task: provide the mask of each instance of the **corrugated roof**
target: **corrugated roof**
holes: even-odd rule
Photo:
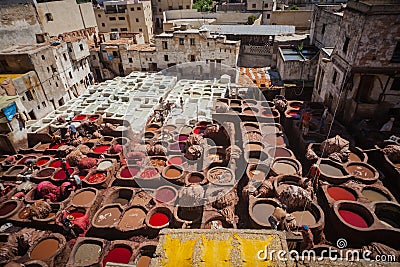
[[[291,34],[295,34],[295,26],[285,25],[204,25],[199,29],[205,29],[210,30],[211,33],[215,33],[227,35],[263,35],[268,36],[272,35]]]

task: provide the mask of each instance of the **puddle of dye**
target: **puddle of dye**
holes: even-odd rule
[[[58,170],[60,171],[56,172],[53,178],[56,180],[65,180],[67,178],[66,174],[64,170]],[[68,171],[71,175],[74,171],[71,167],[69,170],[68,168]]]
[[[75,219],[83,217],[83,216],[86,214],[78,211],[74,211],[76,212],[71,212],[69,215],[73,217]]]
[[[88,117],[85,115],[78,115],[74,117],[73,120],[76,121],[81,121],[86,119]]]
[[[48,159],[40,159],[36,162],[36,166],[41,166],[45,164],[50,160]]]
[[[90,115],[89,120],[93,122],[94,121],[95,121],[100,117],[96,116],[91,116]]]
[[[275,209],[275,208],[273,205],[265,203],[259,203],[255,205],[254,205],[252,209],[253,214],[255,218],[256,219],[261,223],[269,225],[270,224],[268,220],[268,219],[273,213]]]
[[[169,165],[180,165],[184,162],[183,161],[182,157],[173,157],[169,159],[168,162]]]
[[[386,201],[390,199],[387,197],[382,193],[381,193],[378,191],[370,189],[366,189],[362,190],[362,195],[366,197],[368,200],[373,201]]]
[[[103,266],[106,266],[107,261],[108,262],[117,263],[128,264],[131,256],[132,254],[130,249],[121,247],[117,247],[109,251],[107,255],[104,259],[103,262]]]
[[[121,214],[121,211],[116,207],[110,207],[112,208],[107,208],[100,212],[95,221],[97,225],[102,226],[110,226],[114,224],[119,218]]]
[[[333,176],[343,176],[344,174],[341,169],[338,168],[332,165],[328,164],[321,163],[319,167],[321,172],[328,175]]]
[[[141,256],[137,262],[136,267],[148,267],[150,266],[151,258],[147,256]]]
[[[138,168],[133,167],[131,168],[125,168],[120,172],[120,176],[123,178],[131,178],[137,174],[139,170]]]
[[[351,165],[346,167],[347,170],[350,174],[360,178],[372,178],[375,176],[373,171],[366,167],[359,165]]]
[[[273,168],[277,173],[282,174],[291,174],[293,175],[297,173],[297,169],[291,164],[286,162],[282,162],[278,161],[279,162],[274,163]]]
[[[104,153],[111,147],[107,145],[99,145],[101,146],[97,146],[96,149],[95,147],[93,151],[96,153]]]
[[[169,168],[171,169],[168,169],[165,173],[166,178],[176,178],[180,176],[181,175],[181,171],[177,169],[173,168]]]
[[[9,202],[11,203],[7,203],[0,208],[0,216],[4,216],[8,214],[13,211],[14,211],[14,210],[17,206],[18,205],[14,202]]]
[[[108,168],[112,166],[112,162],[110,161],[105,160],[107,161],[103,161],[98,165],[97,169],[99,170],[103,170],[103,171],[108,169]]]
[[[362,228],[368,228],[367,222],[365,221],[363,217],[362,217],[358,214],[351,211],[345,210],[339,210],[339,214],[343,219],[344,221],[353,226],[354,226]]]
[[[192,173],[188,179],[188,182],[191,183],[199,183],[203,181],[203,177],[199,175],[193,174]]]
[[[74,205],[83,206],[88,204],[94,200],[96,193],[90,190],[84,190],[86,191],[82,191],[74,196],[72,200],[72,202]]]
[[[93,175],[92,175],[85,180],[89,183],[100,183],[105,181],[107,177],[104,173],[97,173]]]
[[[79,264],[83,264],[91,262],[98,261],[102,249],[100,245],[90,243],[86,243],[79,246],[74,256],[75,263]]]
[[[141,178],[151,178],[157,175],[158,173],[159,172],[155,169],[147,169],[143,171],[140,175]]]
[[[155,192],[155,196],[156,200],[160,202],[167,203],[171,201],[175,198],[175,192],[172,190],[168,188],[164,188],[160,189]]]
[[[44,169],[38,173],[37,176],[38,177],[48,177],[54,174],[54,169]]]
[[[34,260],[44,260],[48,259],[55,254],[58,249],[59,241],[55,239],[51,238],[44,240],[37,244],[30,254],[30,258]]]
[[[352,152],[349,153],[349,158],[347,158],[351,161],[360,162],[362,161],[360,157],[356,154]]]
[[[264,180],[266,176],[266,173],[265,172],[260,170],[255,169],[250,171],[250,177],[251,179],[260,180]]]
[[[149,221],[150,225],[155,226],[157,227],[162,226],[168,223],[169,221],[169,219],[167,215],[163,213],[156,213],[152,215]]]
[[[307,211],[298,211],[291,213],[295,218],[298,226],[306,225],[311,226],[315,224],[316,224],[316,220],[312,213],[310,211],[306,210]]]
[[[125,229],[136,229],[142,226],[146,216],[146,214],[142,209],[138,208],[131,208],[125,212],[119,224],[119,227]]]
[[[355,201],[356,199],[356,197],[349,191],[341,187],[333,187],[335,186],[327,188],[327,191],[330,197],[334,199],[335,201],[344,200],[348,200]]]

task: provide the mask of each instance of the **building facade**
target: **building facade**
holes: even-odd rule
[[[327,32],[328,24],[325,19],[314,18],[313,26],[314,32],[312,39],[316,46],[334,46],[323,48],[320,54],[313,98],[314,101],[323,101],[332,111],[338,107],[338,112],[346,123],[364,118],[375,118],[385,120],[387,115],[400,101],[400,77],[398,73],[400,66],[400,42],[399,38],[400,26],[400,7],[397,1],[389,0],[373,1],[363,0],[348,2],[347,6],[343,11],[343,15],[339,14],[340,22],[334,28],[336,32],[329,32],[330,37],[322,37],[324,25]],[[325,6],[318,6],[319,10]],[[328,12],[320,12],[326,15]]]
[[[192,9],[193,1],[194,0],[151,0],[152,9],[154,24],[154,29],[158,31],[162,31],[163,27],[163,15],[164,11],[171,10],[185,10]]]
[[[106,1],[103,3],[103,7],[98,7],[94,9],[98,27],[100,33],[116,32],[120,32],[143,33],[146,42],[149,42],[153,35],[153,23],[151,1],[131,0],[126,1]]]

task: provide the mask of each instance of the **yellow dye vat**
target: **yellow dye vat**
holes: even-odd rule
[[[163,260],[163,266],[167,267],[170,266],[178,266],[183,267],[188,266],[192,266],[192,257],[194,249],[195,243],[196,245],[197,240],[192,240],[182,241],[176,238],[171,238],[171,235],[166,235],[166,240],[164,244],[163,243],[163,248],[166,253],[166,259]]]
[[[267,240],[253,239],[246,239],[241,237],[237,234],[233,235],[237,241],[238,240],[240,248],[242,261],[243,261],[243,267],[264,266],[262,267],[274,266],[273,261],[269,260],[263,261],[258,258],[258,253],[260,249],[264,249],[265,247],[270,245],[274,238],[274,236],[268,236]],[[264,257],[264,254],[259,256]]]
[[[202,267],[211,266],[228,267],[232,266],[230,260],[232,245],[231,245],[233,238],[231,237],[227,240],[208,239],[205,235],[201,235],[202,242],[201,257],[202,261],[198,265]]]

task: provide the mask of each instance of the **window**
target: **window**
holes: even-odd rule
[[[57,82],[55,83],[56,87],[58,87],[58,83]]]
[[[95,60],[96,60],[96,55],[92,55],[92,59]]]
[[[83,44],[80,44],[79,46],[81,51],[85,50],[84,49]]]
[[[164,49],[168,49],[168,45],[167,41],[162,41],[162,48]]]
[[[48,67],[47,66],[47,71],[50,72],[50,68]]]
[[[46,102],[42,102],[42,106],[44,107],[48,107],[47,106]]]
[[[326,29],[326,24],[323,24],[322,27],[321,33],[324,34]]]
[[[67,61],[67,57],[65,53],[63,53],[63,57],[65,61]]]
[[[164,61],[169,61],[168,55],[164,55]]]
[[[270,14],[267,14],[267,19],[270,19]]]
[[[184,38],[179,38],[179,43],[180,45],[184,45]]]
[[[119,20],[125,20],[125,17],[118,17]]]
[[[179,5],[179,9],[182,10],[183,8],[183,6],[181,5]]]
[[[400,91],[400,77],[395,77],[391,86],[391,89],[390,90],[396,91]]]
[[[192,62],[196,61],[195,56],[196,55],[191,55],[190,58],[191,63]]]
[[[137,10],[140,11],[141,9],[141,7],[137,7]]]
[[[171,10],[174,8],[171,6],[169,6],[168,9]]]
[[[111,28],[111,31],[114,32],[118,32],[118,29],[116,28]]]
[[[256,4],[252,4],[252,8],[256,8]]]
[[[34,99],[32,94],[31,91],[27,90],[29,91],[25,91],[27,92],[25,93],[28,101],[32,101]]]
[[[191,46],[195,46],[195,39],[194,38],[190,38],[190,44]]]
[[[139,22],[139,20],[140,19],[136,18],[136,22]]]
[[[71,80],[73,77],[71,72],[69,72],[69,76]]]
[[[133,59],[132,58],[128,58],[129,63],[133,63]]]
[[[129,30],[126,28],[121,28],[121,30],[120,28],[121,32],[125,32]]]
[[[118,52],[117,51],[113,51],[113,53],[112,51],[113,57],[118,57]]]
[[[143,31],[142,28],[139,28],[139,32],[142,32]]]
[[[391,61],[393,63],[400,63],[400,41],[397,41],[397,43],[394,51],[393,54]]]
[[[269,6],[268,2],[267,4],[266,2],[264,5],[265,8],[268,8]]]
[[[162,12],[162,10],[163,9],[159,8],[159,12]]]
[[[45,16],[47,22],[52,21],[53,21],[53,17],[51,13],[46,13]]]
[[[109,17],[110,22],[111,21],[115,21],[116,19],[116,17]]]
[[[337,76],[337,72],[335,69],[332,77],[332,84],[336,85],[334,84],[336,84]]]
[[[101,23],[101,26],[104,27],[105,27],[105,23]]]
[[[188,5],[186,5],[186,9],[190,9],[190,6]]]
[[[101,18],[101,14],[98,14],[98,17]]]
[[[131,7],[130,9],[131,11],[135,11],[134,7]]]
[[[43,54],[41,57],[42,60],[45,60],[45,56]]]
[[[342,49],[344,53],[347,53],[348,49],[348,47],[350,39],[349,37],[346,37],[345,40],[343,47],[343,49]]]

